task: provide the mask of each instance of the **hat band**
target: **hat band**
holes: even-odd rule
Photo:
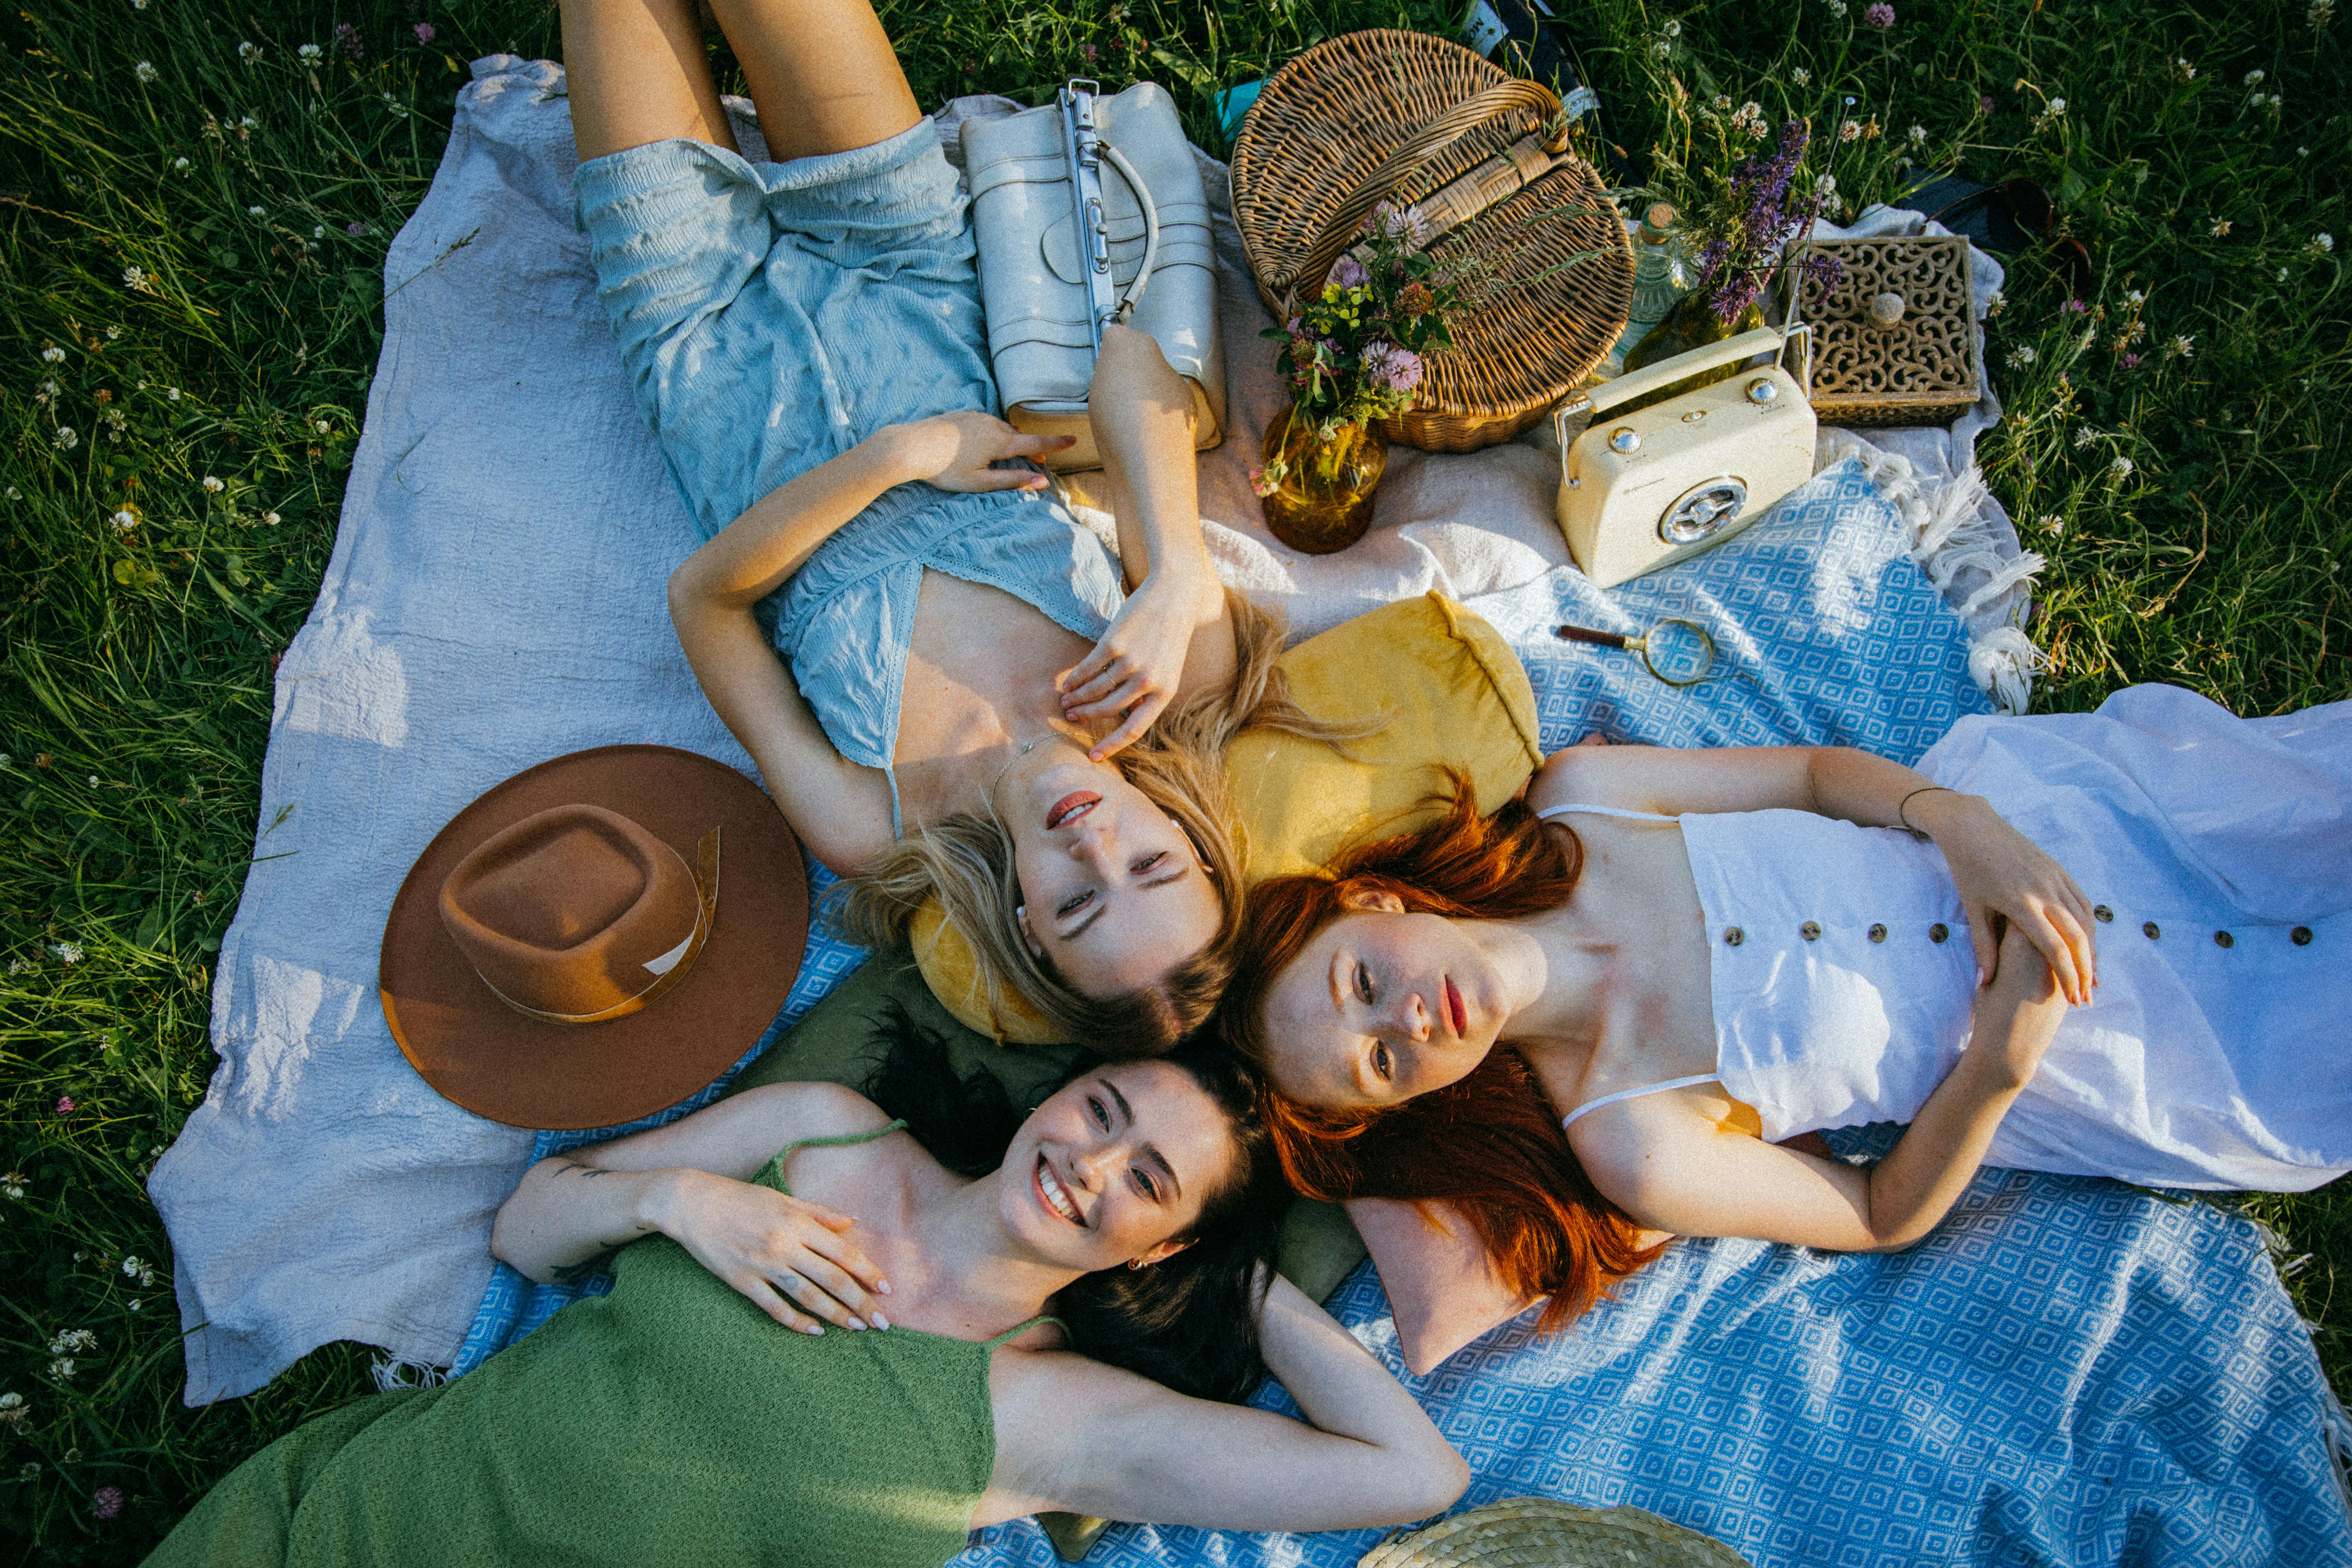
[[[485,979],[483,984],[516,1012],[545,1023],[566,1026],[587,1025],[609,1021],[634,1014],[659,999],[686,977],[715,926],[719,889],[720,829],[716,826],[699,839],[693,876],[698,897],[695,928],[667,966],[646,989],[609,1007],[591,1014],[565,1015],[533,1008],[506,995]]]

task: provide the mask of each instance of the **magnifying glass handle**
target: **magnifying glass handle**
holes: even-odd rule
[[[1554,635],[1559,639],[1630,651],[1642,651],[1645,638],[1630,637],[1622,634],[1566,625],[1555,626]]]

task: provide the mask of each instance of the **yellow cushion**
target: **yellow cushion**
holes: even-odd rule
[[[1352,758],[1319,742],[1265,729],[1247,731],[1228,748],[1227,761],[1249,881],[1318,868],[1375,826],[1381,833],[1412,831],[1434,818],[1415,805],[1440,784],[1448,764],[1470,774],[1481,813],[1491,814],[1518,792],[1541,761],[1532,687],[1511,647],[1480,617],[1434,592],[1367,613],[1287,650],[1279,661],[1297,705],[1318,720],[1344,723],[1384,719],[1381,728],[1347,744]],[[1008,994],[992,1017],[983,1005],[976,955],[934,899],[919,910],[909,931],[919,968],[942,1004],[971,1029],[1017,1044],[1059,1043],[1061,1035],[1021,998]]]

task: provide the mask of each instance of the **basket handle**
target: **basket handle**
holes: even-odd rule
[[[1296,316],[1299,289],[1305,284],[1318,289],[1344,249],[1353,241],[1366,216],[1398,185],[1431,160],[1471,131],[1507,112],[1528,109],[1547,119],[1559,111],[1559,100],[1550,89],[1536,82],[1514,79],[1486,89],[1440,114],[1396,149],[1345,195],[1326,225],[1304,266],[1285,284],[1285,317]]]

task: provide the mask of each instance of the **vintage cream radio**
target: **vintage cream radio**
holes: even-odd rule
[[[1555,511],[1577,565],[1599,586],[1609,587],[1707,550],[1733,536],[1813,474],[1816,421],[1809,401],[1810,331],[1801,326],[1786,333],[1766,327],[1708,344],[1586,390],[1554,412],[1562,457]],[[1703,373],[1769,353],[1772,360],[1654,403],[1617,413]],[[1791,344],[1801,351],[1797,372],[1788,369]]]

